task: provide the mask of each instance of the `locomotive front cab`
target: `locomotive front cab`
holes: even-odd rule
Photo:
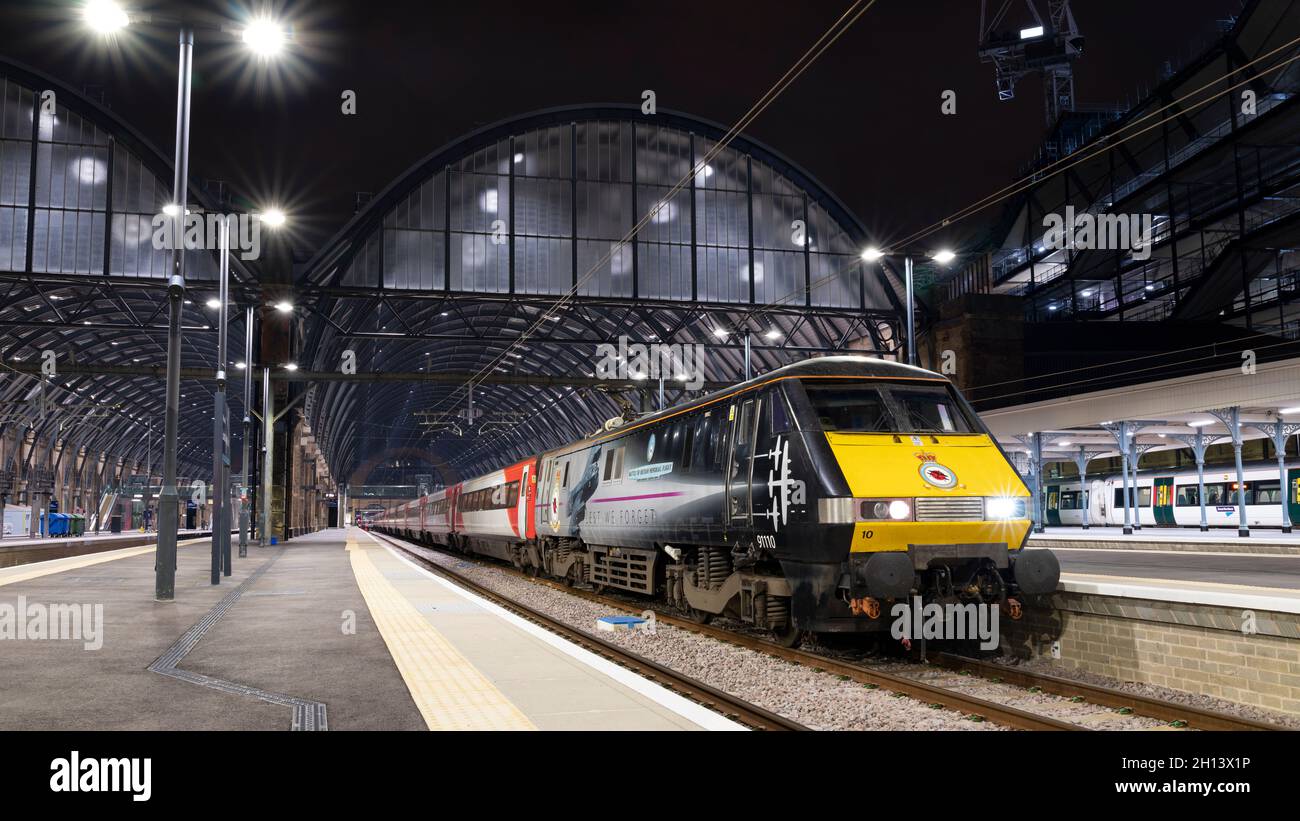
[[[824,630],[861,629],[861,617],[877,621],[890,602],[918,595],[927,601],[1006,603],[1021,594],[1051,593],[1059,579],[1059,566],[1049,550],[1023,550],[1030,531],[1030,492],[987,429],[946,379],[917,368],[903,376],[803,377],[791,392],[792,404],[802,407],[801,428],[821,433],[805,440],[840,472],[824,481],[823,495],[816,500],[816,521],[830,537],[843,562],[834,590],[818,591],[822,615],[838,610],[841,615],[820,626]]]

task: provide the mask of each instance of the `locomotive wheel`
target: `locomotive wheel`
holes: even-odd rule
[[[714,619],[714,614],[691,607],[687,607],[685,611],[686,618],[695,623],[700,624],[708,624]]]
[[[773,631],[773,641],[784,648],[796,648],[801,644],[805,633],[793,624],[789,624],[783,630],[777,631]]]

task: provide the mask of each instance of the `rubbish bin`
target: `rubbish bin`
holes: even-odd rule
[[[71,535],[79,537],[83,536],[85,531],[86,517],[82,514],[70,514],[70,527]]]
[[[121,513],[115,513],[110,516],[109,529],[110,533],[121,533],[123,524]]]
[[[50,513],[48,517],[49,523],[49,536],[68,536],[69,515],[62,513]]]

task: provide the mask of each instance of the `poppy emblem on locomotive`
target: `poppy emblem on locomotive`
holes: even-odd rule
[[[558,489],[553,489],[549,507],[549,522],[553,529],[558,532],[560,528],[561,522],[559,511],[560,498]]]
[[[928,483],[940,489],[950,489],[956,486],[957,478],[954,471],[934,461],[927,461],[920,466],[920,476]]]

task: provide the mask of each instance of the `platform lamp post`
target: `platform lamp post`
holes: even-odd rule
[[[176,486],[181,340],[180,328],[185,284],[185,260],[183,243],[174,241],[168,284],[168,316],[165,432],[162,487],[159,496],[158,531],[156,558],[155,599],[162,601],[174,600],[179,496]],[[175,221],[173,239],[183,236],[187,196],[192,64],[195,27],[187,22],[150,14],[131,15],[114,0],[91,0],[82,7],[82,18],[94,30],[105,35],[115,34],[135,22],[177,27],[179,45],[176,137],[172,202],[163,210]],[[237,32],[244,43],[260,56],[270,56],[278,52],[288,37],[279,23],[265,18],[255,18]]]
[[[229,513],[229,414],[226,399],[227,335],[228,309],[230,225],[227,218],[222,218],[218,226],[220,251],[219,266],[219,294],[214,306],[218,312],[218,346],[216,376],[217,385],[213,397],[213,514],[211,546],[211,584],[219,584],[222,571],[227,576],[231,575]],[[214,307],[213,302],[209,302],[209,307]]]
[[[242,471],[240,512],[239,557],[246,558],[249,539],[251,475],[249,461],[252,417],[253,336],[254,308],[250,305],[245,308],[245,353],[243,362],[239,365],[244,372],[243,415],[242,425],[241,466]]]
[[[904,268],[905,310],[906,364],[917,366],[917,356],[915,338],[914,260],[915,254],[886,251],[873,247],[869,247],[861,253],[861,258],[866,262],[877,262],[887,257],[901,258]],[[953,250],[941,249],[930,253],[927,256],[942,265],[947,265],[958,256]]]

